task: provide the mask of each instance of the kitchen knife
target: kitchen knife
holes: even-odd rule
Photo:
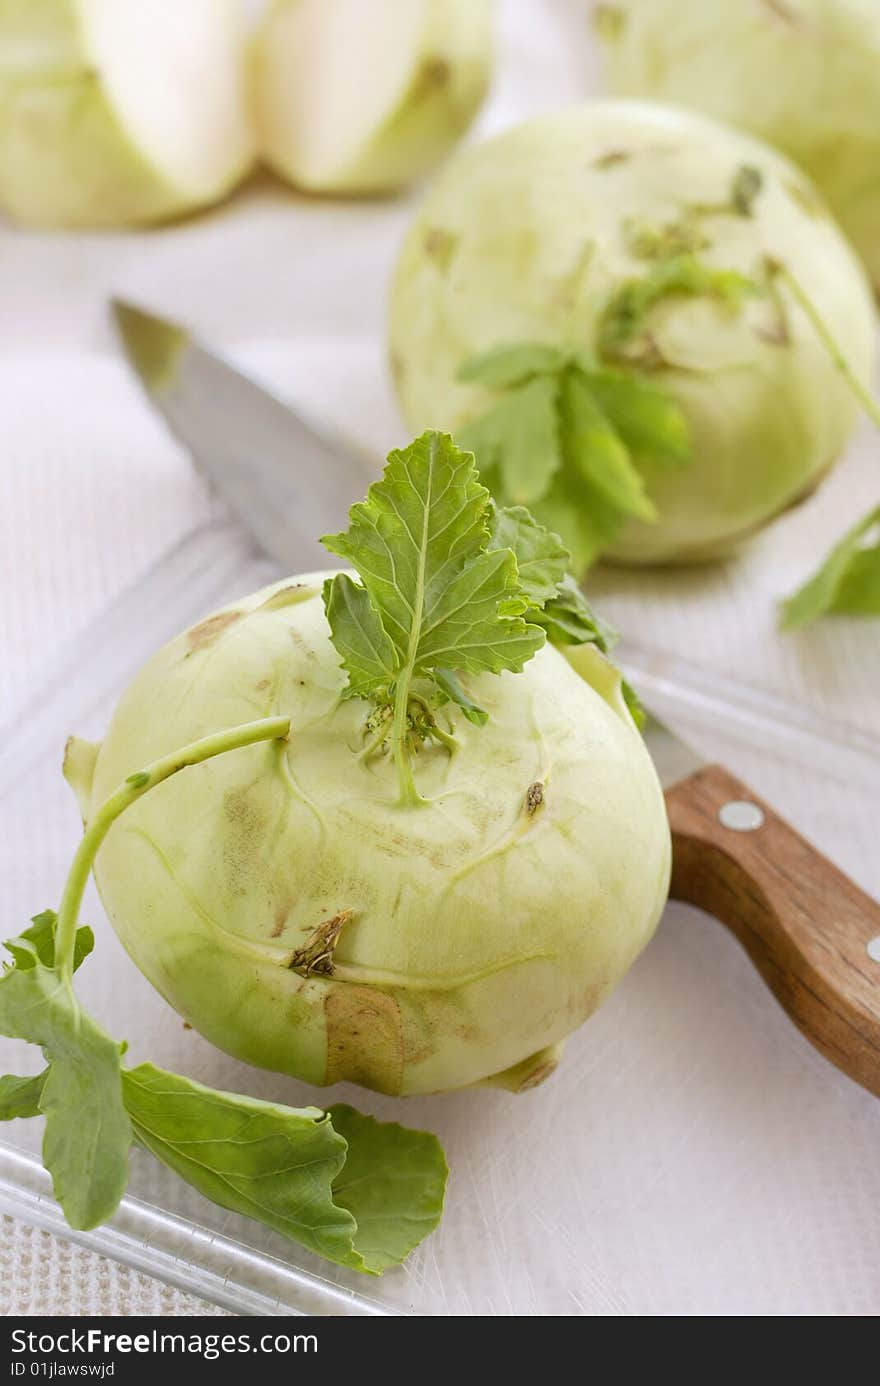
[[[866,1088],[880,1095],[880,907],[725,768],[706,762],[652,715],[644,732],[665,791],[673,839],[672,896],[708,911],[731,929],[796,1024],[820,1051]],[[315,537],[343,525],[348,503],[363,495],[370,469],[351,449],[318,433],[292,411],[190,338],[183,330],[121,302],[113,304],[125,349],[149,395],[177,437],[250,534],[285,574],[315,565]]]
[[[311,427],[303,418],[221,359],[206,350],[182,328],[117,300],[113,307],[124,348],[144,388],[177,439],[187,448],[196,466],[259,546],[286,573],[327,565],[327,553],[318,543],[321,535],[345,528],[348,507],[379,474],[363,454]]]

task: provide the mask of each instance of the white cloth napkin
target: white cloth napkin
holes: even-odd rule
[[[500,1115],[506,1156],[499,1158],[498,1133],[444,1109],[462,1208],[488,1178],[495,1199],[517,1198],[510,1254],[524,1266],[490,1302],[493,1312],[539,1312],[565,1279],[566,1312],[593,1314],[870,1314],[880,1308],[880,1234],[878,1230],[880,1106],[817,1057],[783,1017],[730,940],[679,911],[614,1001],[588,1028],[566,1080]],[[387,280],[413,199],[346,203],[301,199],[267,179],[257,179],[227,206],[198,220],[138,235],[52,235],[0,227],[0,725],[26,712],[57,657],[117,592],[212,513],[204,487],[148,407],[117,352],[105,305],[113,292],[180,319],[288,396],[347,429],[379,452],[403,437],[384,369],[383,326]],[[741,557],[715,568],[667,573],[598,571],[591,588],[605,610],[642,651],[670,653],[695,670],[809,711],[815,727],[865,733],[875,728],[880,680],[880,625],[839,619],[790,638],[775,629],[775,602],[804,578],[835,538],[880,495],[880,443],[866,429],[818,495],[761,535]],[[740,731],[704,715],[694,739],[725,754],[868,888],[880,893],[876,787],[765,752]],[[0,1309],[9,1312],[190,1314],[200,1306],[146,1278],[7,1220],[0,1241]],[[480,129],[488,131],[593,90],[595,61],[580,0],[507,0],[503,5],[498,82]],[[33,879],[39,839],[47,832],[39,782],[22,791],[9,815],[30,820],[0,843],[0,871],[17,910],[46,904],[56,879]],[[560,1146],[549,1169],[529,1165],[530,1126],[562,1117],[570,1103],[583,1103],[595,1130],[580,1134],[580,1169],[572,1171]],[[558,1180],[589,1214],[590,1244],[567,1243],[563,1208],[542,1209],[541,1187]],[[499,1269],[501,1212],[482,1203],[488,1277]],[[451,1223],[431,1256],[476,1254],[461,1221]],[[53,876],[77,827],[73,810],[53,820]],[[483,1311],[475,1289],[447,1300],[451,1312]],[[2,918],[5,934],[23,922]]]

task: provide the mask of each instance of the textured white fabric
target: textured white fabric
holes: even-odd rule
[[[729,938],[675,910],[625,986],[576,1041],[561,1076],[514,1110],[506,1098],[459,1097],[409,1106],[404,1120],[437,1122],[451,1156],[453,1186],[448,1223],[407,1273],[415,1303],[442,1263],[448,1276],[432,1312],[560,1312],[594,1314],[871,1314],[880,1309],[878,1105],[821,1061],[781,1015]],[[0,227],[0,649],[0,722],[26,708],[58,653],[120,589],[211,513],[203,487],[144,402],[118,355],[105,310],[112,291],[179,317],[274,385],[379,450],[401,440],[382,355],[387,277],[411,209],[411,200],[342,203],[301,200],[267,179],[257,179],[225,208],[197,220],[144,234],[60,236]],[[744,555],[715,569],[667,573],[598,572],[592,591],[642,650],[670,652],[697,668],[787,700],[844,730],[862,731],[876,722],[880,665],[878,627],[854,621],[827,622],[796,639],[777,634],[773,604],[811,570],[821,552],[880,492],[876,437],[864,431],[819,495],[760,536]],[[0,1310],[7,1313],[205,1313],[195,1301],[131,1271],[7,1219],[0,1226]],[[872,891],[880,892],[876,786],[777,754],[704,719],[693,739],[725,756]],[[485,131],[577,97],[596,85],[582,0],[505,0],[495,95],[481,125]],[[15,926],[57,893],[77,826],[73,806],[57,792],[54,758],[17,793],[0,838],[0,874]],[[83,990],[108,1022],[116,1016],[157,1061],[172,1062],[182,1044],[179,1024],[126,965],[105,925],[98,946],[127,979],[122,998],[94,971]],[[191,1071],[214,1081],[240,1082],[235,1065],[190,1036]],[[586,1124],[566,1151],[547,1142],[535,1156],[536,1130],[560,1129],[578,1106]],[[591,1229],[584,1242],[569,1238],[570,1209]],[[256,1092],[284,1092],[269,1077],[250,1074]],[[107,708],[77,730],[97,734]],[[447,1273],[469,1265],[472,1283]]]
[[[82,1315],[147,1316],[224,1315],[225,1311],[178,1291],[150,1277],[5,1216],[0,1221],[3,1252],[0,1258],[0,1311],[5,1315]]]

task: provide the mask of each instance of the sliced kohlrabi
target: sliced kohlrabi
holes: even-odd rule
[[[218,200],[244,175],[252,160],[252,138],[246,113],[242,15],[234,0],[121,0],[0,0],[0,209],[25,222],[49,226],[110,226],[146,223],[169,218]]]
[[[297,186],[315,191],[364,193],[391,190],[420,175],[448,151],[469,126],[486,93],[491,60],[491,0],[333,0],[276,0],[255,35],[252,65],[253,105],[261,154],[274,169]]]

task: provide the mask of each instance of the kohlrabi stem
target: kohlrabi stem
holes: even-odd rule
[[[817,309],[799,282],[786,266],[774,260],[770,264],[771,273],[783,281],[807,317],[834,364],[843,376],[849,387],[875,425],[880,426],[880,405],[857,377]]]
[[[460,744],[453,734],[447,732],[438,725],[428,701],[417,694],[411,694],[412,698],[421,708],[430,726],[430,735],[444,745],[451,755],[460,748]]]
[[[72,979],[74,946],[81,900],[98,850],[113,823],[123,812],[147,792],[182,769],[198,764],[226,752],[263,741],[286,738],[289,733],[291,721],[283,716],[248,723],[208,736],[186,746],[130,775],[105,801],[91,819],[75,854],[68,875],[57,920],[55,950],[56,964],[67,983]]]
[[[407,744],[409,691],[412,674],[412,668],[408,667],[398,680],[395,691],[394,711],[391,735],[394,758],[398,774],[401,804],[406,807],[414,807],[424,802],[415,786],[409,750]]]

